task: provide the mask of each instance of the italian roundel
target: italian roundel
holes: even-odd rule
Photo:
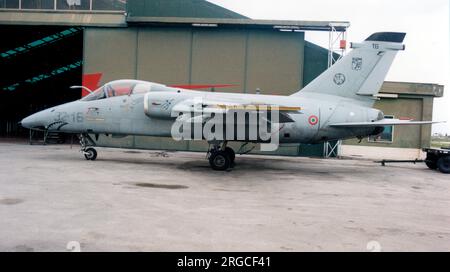
[[[319,118],[317,116],[313,115],[311,116],[310,116],[308,120],[309,124],[314,126],[318,124],[319,120]]]

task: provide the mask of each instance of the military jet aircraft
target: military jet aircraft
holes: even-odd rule
[[[260,94],[241,94],[197,91],[168,86],[156,83],[136,80],[119,80],[108,83],[79,100],[51,108],[34,114],[22,120],[21,125],[27,128],[79,134],[82,152],[87,160],[96,160],[95,142],[90,135],[136,135],[170,137],[188,131],[177,140],[191,139],[185,136],[195,134],[195,126],[200,127],[200,132],[204,132],[209,120],[220,117],[222,127],[216,124],[209,134],[216,133],[213,137],[200,133],[199,140],[207,139],[210,144],[208,155],[210,166],[216,170],[227,170],[234,165],[235,151],[226,144],[232,141],[259,143],[265,144],[272,141],[268,138],[241,131],[245,129],[258,131],[264,124],[273,129],[268,132],[269,136],[277,135],[277,143],[293,143],[312,144],[355,137],[360,138],[380,134],[386,125],[415,125],[430,124],[434,122],[391,119],[385,119],[382,111],[372,108],[385,77],[397,53],[406,47],[402,44],[406,33],[388,32],[374,33],[363,42],[351,44],[352,51],[336,63],[301,90],[289,96],[264,95]],[[258,118],[253,119],[247,115],[242,115],[240,120],[235,116],[242,112],[254,113]],[[224,134],[228,137],[217,137]]]

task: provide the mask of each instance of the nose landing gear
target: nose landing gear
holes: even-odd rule
[[[96,160],[97,156],[97,150],[91,146],[95,146],[95,143],[91,137],[87,133],[84,133],[80,134],[80,140],[81,150],[80,150],[83,154],[85,156],[86,160],[92,160],[92,161]]]
[[[208,158],[210,165],[213,170],[220,171],[225,171],[229,169],[229,168],[233,168],[235,163],[235,153],[233,149],[229,147],[226,146],[227,142],[225,142],[221,144],[215,144],[208,152]]]

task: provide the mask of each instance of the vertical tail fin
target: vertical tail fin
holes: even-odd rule
[[[402,43],[406,34],[407,33],[387,32],[374,33],[362,43],[352,43],[351,47],[353,50],[297,93],[293,94],[294,96],[309,93],[325,94],[354,99],[363,104],[372,106],[374,101],[372,96],[377,94],[381,87],[392,63],[398,51],[406,49]]]

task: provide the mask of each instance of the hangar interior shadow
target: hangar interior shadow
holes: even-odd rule
[[[18,122],[28,115],[52,106],[75,100],[81,97],[81,91],[68,88],[73,85],[82,85],[83,28],[63,26],[1,26],[0,33],[2,40],[0,44],[0,137],[24,137],[29,137],[29,131],[21,127]]]

